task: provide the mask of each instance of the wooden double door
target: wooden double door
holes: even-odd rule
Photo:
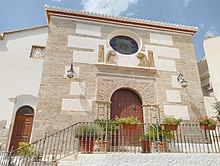
[[[130,90],[126,89],[119,89],[112,95],[111,102],[111,119],[115,119],[116,117],[120,118],[125,117],[129,117],[134,116],[132,117],[137,117],[140,122],[144,123],[143,118],[143,113],[142,102],[139,96],[134,92]],[[125,135],[123,136],[129,138],[128,142],[132,142],[132,144],[138,144],[139,139],[140,135],[142,135],[144,131],[142,130],[144,130],[143,123],[142,125],[138,125],[138,126],[135,130],[129,131],[123,131],[121,128],[121,135]]]
[[[13,149],[17,149],[19,145],[19,142],[24,142],[29,143],[30,141],[30,140],[32,129],[34,114],[34,112],[32,108],[28,106],[24,106],[26,107],[22,107],[17,111],[14,123],[14,125],[11,140],[9,149],[10,147],[10,150],[13,146]]]

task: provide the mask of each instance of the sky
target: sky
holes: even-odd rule
[[[73,9],[77,10],[81,10],[92,11],[92,12],[109,14],[109,15],[124,16],[135,18],[158,21],[179,24],[194,26],[199,28],[198,32],[193,36],[193,40],[195,47],[197,61],[200,61],[204,55],[203,42],[206,36],[216,36],[220,35],[220,0],[0,0],[0,32],[15,30],[19,29],[35,27],[47,24],[44,7],[45,3],[52,6],[54,6]]]

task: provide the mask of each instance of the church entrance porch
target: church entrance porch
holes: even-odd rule
[[[114,119],[118,117],[118,118],[137,117],[140,122],[143,123],[144,123],[143,119],[143,115],[142,102],[139,96],[134,92],[128,89],[120,89],[116,91],[115,91],[112,96],[111,99],[110,114],[110,118],[114,120]],[[143,124],[139,125],[134,129],[133,130],[127,129],[123,129],[120,127],[120,137],[121,141],[123,136],[124,138],[124,143],[134,144],[138,144],[139,138],[140,135],[143,134]],[[129,138],[128,136],[129,134]]]

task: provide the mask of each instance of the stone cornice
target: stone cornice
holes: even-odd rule
[[[70,9],[63,8],[45,5],[45,7],[48,23],[50,23],[50,17],[52,16],[56,16],[72,18],[83,20],[96,21],[96,22],[113,24],[130,26],[134,27],[138,27],[148,29],[176,32],[192,35],[196,33],[198,29],[197,27],[181,25],[179,24],[174,24],[163,22],[154,21],[141,19],[131,18],[119,16],[112,16],[104,14],[100,14],[91,12],[83,11],[78,11]]]
[[[99,63],[94,65],[101,71],[103,70],[101,69],[116,70],[125,71],[129,72],[129,71],[134,73],[130,75],[134,75],[135,72],[142,72],[150,74],[148,75],[150,76],[154,76],[156,74],[157,70],[156,71],[155,67],[134,67],[124,66],[120,66],[109,64]],[[136,77],[137,77],[136,73],[135,76]],[[108,74],[110,74],[109,71]]]
[[[21,32],[34,30],[42,28],[47,28],[48,26],[49,25],[44,25],[42,26],[35,27],[29,28],[21,29],[9,31],[7,31],[0,33],[0,40],[4,40],[4,35],[9,34]]]

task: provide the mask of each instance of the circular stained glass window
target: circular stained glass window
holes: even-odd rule
[[[138,46],[137,42],[133,39],[127,36],[117,36],[113,37],[110,41],[110,44],[113,49],[118,52],[122,54],[124,54],[128,55],[136,53],[138,50]]]

